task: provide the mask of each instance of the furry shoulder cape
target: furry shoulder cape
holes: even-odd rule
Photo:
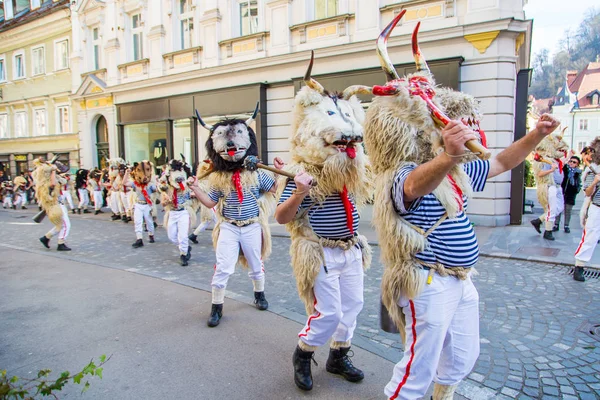
[[[221,171],[217,171],[209,175],[209,188],[221,191],[223,195],[216,207],[217,223],[212,233],[213,245],[216,250],[216,248],[220,232],[220,226],[224,219],[222,212],[225,200],[230,193],[235,190],[232,180],[233,172]],[[262,240],[261,255],[263,262],[267,260],[271,253],[272,242],[271,239],[271,233],[268,218],[273,214],[275,207],[275,196],[269,192],[264,192],[258,197],[257,201],[259,208],[259,214],[258,221],[262,230]],[[258,173],[245,170],[240,173],[242,188],[248,188],[258,185]],[[248,268],[247,260],[240,248],[238,261],[244,268]],[[265,171],[266,175],[270,173]]]
[[[291,263],[296,281],[299,295],[304,303],[308,315],[315,313],[313,288],[315,280],[321,268],[324,264],[324,253],[318,237],[313,230],[310,224],[307,212],[301,213],[285,226],[290,235],[292,242],[290,248]],[[319,184],[311,189],[311,197],[314,202],[324,202],[326,197],[339,191],[328,188],[327,181],[322,175],[319,168],[306,163],[296,163],[288,165],[285,169],[294,173],[298,173],[303,170],[312,175]],[[371,266],[372,250],[365,236],[358,234],[358,242],[362,249],[363,269],[366,270]],[[287,181],[287,177],[280,177],[278,186],[277,197],[278,199],[285,188]],[[365,201],[364,194],[351,192],[357,199],[357,205]],[[366,192],[368,185],[365,178],[365,182],[359,182],[357,188]]]

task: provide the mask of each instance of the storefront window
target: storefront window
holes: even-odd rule
[[[168,160],[167,147],[167,121],[158,122],[126,125],[124,129],[125,158],[130,163],[148,160],[154,163],[155,167],[159,172]]]
[[[190,119],[173,120],[173,158],[180,159],[182,155],[189,164],[192,165],[192,142],[191,138],[192,136]]]

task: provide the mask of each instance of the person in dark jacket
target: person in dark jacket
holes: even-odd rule
[[[581,177],[582,172],[580,168],[580,159],[576,156],[571,156],[567,164],[563,166],[563,180],[561,184],[564,198],[564,212],[558,215],[553,230],[558,232],[560,223],[560,216],[564,213],[564,229],[565,233],[570,233],[570,228],[569,226],[571,217],[572,209],[575,204],[576,195],[580,192],[582,186]]]

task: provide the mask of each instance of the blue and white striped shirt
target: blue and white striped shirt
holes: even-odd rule
[[[274,178],[259,170],[258,172],[258,186],[254,186],[250,188],[243,188],[243,201],[241,205],[239,199],[236,189],[234,189],[230,192],[224,202],[222,214],[225,219],[242,221],[257,217],[259,214],[259,208],[257,200],[261,192],[267,192],[272,188],[275,182]],[[225,195],[224,193],[212,187],[208,193],[207,193],[211,200],[216,202]]]
[[[429,247],[415,256],[426,263],[440,263],[446,267],[471,267],[478,261],[479,249],[474,230],[465,212],[460,211],[456,218],[444,220],[428,237]],[[446,211],[440,202],[432,193],[414,200],[408,208],[404,207],[403,196],[404,182],[409,174],[417,167],[413,164],[402,167],[396,175],[392,190],[392,198],[397,211],[404,219],[426,231],[438,221]],[[477,160],[463,165],[463,169],[470,178],[473,191],[478,192],[483,191],[489,172],[489,161]],[[466,196],[463,196],[464,210],[466,211],[468,204]]]
[[[334,194],[327,197],[323,203],[317,205],[308,195],[304,198],[298,210],[299,212],[303,209],[309,209],[308,214],[309,222],[315,233],[321,237],[331,239],[345,239],[353,236],[347,226],[347,219],[343,203],[339,194]],[[296,189],[295,181],[289,180],[279,200],[278,205],[291,197],[293,189]],[[353,229],[355,233],[358,231],[360,217],[355,204],[353,196],[349,195],[349,199],[353,207]]]

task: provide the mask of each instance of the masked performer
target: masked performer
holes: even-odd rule
[[[150,196],[158,190],[153,180],[153,164],[146,160],[144,160],[138,163],[134,163],[133,169],[131,173],[127,170],[123,178],[123,186],[133,191],[136,196],[134,206],[134,219],[136,238],[137,240],[131,245],[135,248],[143,247],[143,224],[145,220],[150,244],[154,242],[154,227],[151,215],[153,202]],[[134,179],[131,182],[130,178]]]
[[[75,183],[75,187],[77,191],[79,198],[79,202],[77,210],[78,214],[85,213],[89,213],[86,207],[90,204],[89,192],[87,188],[88,182],[88,177],[89,171],[86,169],[80,169],[76,172]]]
[[[364,378],[363,372],[352,364],[348,356],[358,315],[363,307],[363,272],[370,264],[371,250],[365,237],[358,234],[359,216],[357,208],[367,200],[369,188],[366,170],[366,157],[362,146],[364,111],[355,94],[361,92],[370,93],[370,88],[352,85],[342,93],[330,93],[310,76],[314,54],[311,59],[305,78],[306,86],[296,95],[291,143],[292,163],[285,169],[297,174],[295,179],[281,184],[279,202],[275,215],[277,222],[284,224],[291,235],[290,255],[299,293],[309,317],[299,336],[299,340],[293,355],[294,381],[300,389],[311,390],[313,385],[311,370],[311,360],[316,349],[331,340],[329,357],[325,366],[328,372],[342,375],[347,381],[358,382]],[[317,180],[317,186],[311,188],[312,179]]]
[[[110,159],[108,161],[109,168],[108,169],[108,181],[102,185],[107,189],[107,202],[113,213],[111,217],[112,221],[121,220],[127,223],[127,217],[123,206],[119,189],[120,189],[119,169],[119,166],[125,164],[125,161],[120,158]]]
[[[413,51],[418,72],[400,79],[388,56],[386,46],[387,37],[405,12],[401,12],[383,31],[378,41],[378,53],[388,80],[387,85],[373,87],[374,100],[368,110],[365,125],[365,144],[376,178],[373,224],[378,234],[382,260],[385,268],[382,280],[382,299],[392,319],[403,336],[404,356],[394,369],[392,378],[384,390],[389,399],[416,399],[424,396],[433,379],[435,383],[433,399],[451,399],[458,383],[470,372],[479,354],[479,325],[478,294],[470,278],[471,267],[477,262],[479,251],[474,231],[466,212],[469,197],[473,191],[482,191],[487,180],[517,166],[544,137],[556,129],[558,122],[548,115],[542,115],[534,130],[489,161],[478,160],[464,148],[477,149],[484,159],[488,152],[477,142],[484,137],[479,127],[480,114],[476,100],[469,95],[437,87],[417,44],[418,23],[413,36]]]
[[[169,240],[177,245],[180,253],[180,262],[182,266],[187,266],[191,256],[191,248],[188,237],[190,224],[195,225],[195,213],[193,210],[193,202],[191,198],[191,192],[188,186],[188,179],[192,174],[188,167],[178,160],[169,161],[165,172],[159,181],[159,189],[162,193],[162,204],[166,210],[163,226],[167,228]]]
[[[118,169],[118,174],[115,179],[113,183],[114,188],[118,193],[119,208],[122,212],[122,220],[125,224],[131,221],[130,207],[128,199],[129,188],[123,185],[123,179],[125,175],[127,168],[127,164],[119,164]]]
[[[25,187],[28,181],[22,176],[16,176],[13,182],[14,183],[13,196],[13,209],[21,208],[22,209],[26,209],[25,205],[27,200]]]
[[[103,203],[103,199],[102,192],[103,194],[102,172],[96,168],[89,172],[88,185],[91,190],[93,197],[95,211],[94,214],[96,215],[104,212],[101,210]]]
[[[5,181],[4,180],[1,184],[3,203],[3,208],[12,208],[13,204],[12,203],[14,188],[13,182],[9,180]]]
[[[537,145],[535,149],[534,159],[532,165],[534,174],[536,181],[538,200],[544,209],[544,214],[540,217],[531,221],[531,223],[539,234],[541,231],[541,227],[544,223],[545,230],[542,238],[549,240],[555,240],[552,233],[556,218],[564,211],[564,198],[561,186],[563,179],[563,167],[568,147],[560,135],[550,135]]]
[[[65,204],[68,204],[69,208],[72,212],[74,214],[76,213],[76,209],[74,208],[72,195],[71,192],[72,183],[69,172],[60,175],[66,182],[61,188],[62,192],[65,202]]]
[[[68,172],[68,167],[53,159],[49,163],[40,159],[33,161],[36,168],[33,173],[33,177],[36,187],[36,199],[54,226],[47,234],[38,240],[48,249],[51,238],[58,234],[58,251],[70,251],[71,249],[66,246],[65,242],[70,230],[70,222],[67,209],[64,204],[64,199],[61,188],[65,184],[66,180],[58,174]]]
[[[600,194],[598,190],[600,183],[600,137],[596,137],[592,142],[588,151],[591,156],[590,162],[583,174],[583,184],[585,195],[591,199],[586,208],[582,210],[583,218],[583,232],[582,237],[575,254],[575,266],[573,275],[573,279],[581,282],[585,282],[584,272],[584,268],[591,258],[600,237]]]
[[[212,279],[212,302],[211,313],[207,322],[210,328],[218,325],[222,316],[225,291],[229,277],[234,271],[238,261],[249,268],[248,274],[253,284],[256,309],[265,310],[269,307],[264,292],[265,281],[263,263],[271,252],[271,240],[268,219],[274,205],[275,180],[271,175],[261,170],[254,171],[244,170],[244,161],[247,156],[258,156],[258,148],[255,134],[250,126],[258,111],[258,105],[253,115],[246,121],[239,119],[225,119],[212,126],[206,124],[200,119],[201,124],[210,131],[210,136],[206,143],[206,149],[214,171],[209,177],[209,193],[202,192],[196,180],[192,187],[197,197],[207,208],[211,209],[218,205],[218,222],[213,231],[213,243],[216,250],[216,259],[215,272]]]

